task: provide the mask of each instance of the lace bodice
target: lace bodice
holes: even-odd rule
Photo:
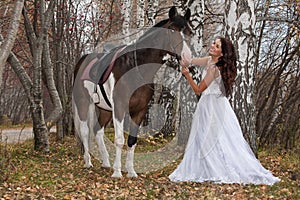
[[[204,80],[207,80],[208,87],[204,90],[202,94],[204,95],[211,94],[215,94],[222,95],[222,88],[224,88],[223,82],[218,68],[212,63],[211,64],[211,59],[209,59],[206,67],[204,68],[203,73]],[[210,80],[213,79],[212,81]]]

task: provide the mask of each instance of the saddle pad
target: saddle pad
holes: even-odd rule
[[[109,75],[112,70],[113,66],[118,54],[125,48],[122,45],[121,47],[117,47],[106,53],[99,53],[95,55],[91,54],[94,58],[90,58],[91,60],[84,70],[84,71],[81,77],[81,80],[87,80],[91,81],[95,83],[99,83],[99,81],[102,85],[107,79]]]

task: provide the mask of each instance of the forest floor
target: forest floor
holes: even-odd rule
[[[168,176],[176,167],[179,163],[180,159],[175,160],[165,167],[161,169],[147,173],[139,173],[137,178],[127,178],[125,173],[123,179],[111,178],[112,173],[112,169],[102,169],[98,160],[93,159],[94,168],[88,169],[83,168],[84,163],[82,155],[75,136],[66,136],[63,142],[57,142],[53,133],[50,136],[51,151],[48,153],[40,153],[33,150],[33,139],[20,143],[11,144],[0,142],[0,199],[108,199],[232,199],[300,199],[300,159],[299,148],[289,152],[283,151],[259,151],[259,159],[264,166],[282,180],[272,186],[260,185],[223,184],[183,182],[185,183],[174,183],[169,180]]]

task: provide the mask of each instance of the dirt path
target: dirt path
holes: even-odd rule
[[[33,134],[32,127],[25,127],[27,128],[5,129],[0,129],[0,141],[10,143],[16,143],[24,141],[28,139],[32,139],[33,138]],[[53,128],[50,130],[51,132],[55,131],[55,128]]]

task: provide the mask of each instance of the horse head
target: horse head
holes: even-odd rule
[[[155,49],[159,49],[162,51],[162,55],[168,53],[169,55],[174,56],[179,60],[180,60],[182,54],[184,53],[190,56],[191,52],[188,46],[192,32],[191,28],[189,24],[191,13],[189,8],[184,15],[179,15],[175,6],[173,6],[169,11],[169,18],[161,21],[155,25],[142,36],[139,39],[136,46],[140,49],[146,49],[150,48]]]
[[[184,16],[178,14],[177,10],[175,6],[173,6],[169,11],[169,19],[164,20],[159,23],[153,27],[158,27],[160,26],[165,29],[165,36],[166,46],[167,50],[171,50],[169,52],[170,55],[175,56],[179,60],[181,56],[183,53],[188,54],[190,54],[190,50],[188,46],[192,32],[191,28],[189,24],[191,15],[191,12],[189,7],[184,15]]]

